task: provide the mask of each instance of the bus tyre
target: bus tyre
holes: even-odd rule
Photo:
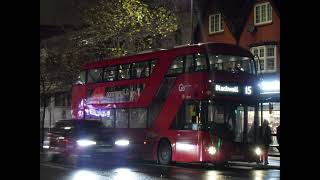
[[[157,156],[158,156],[158,162],[163,165],[167,165],[171,163],[172,154],[172,150],[170,142],[166,140],[161,140],[159,144]]]

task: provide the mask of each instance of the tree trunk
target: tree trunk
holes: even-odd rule
[[[41,142],[43,146],[45,133],[44,131],[45,127],[44,129],[45,122],[44,124],[45,116],[45,112],[47,104],[46,101],[47,97],[44,93],[44,95],[42,95],[42,99],[44,103],[43,106],[43,112],[41,122],[42,123],[41,126]],[[43,148],[42,145],[41,148]]]

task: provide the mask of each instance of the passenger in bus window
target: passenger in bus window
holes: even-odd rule
[[[244,70],[241,66],[241,64],[239,63],[237,63],[234,69],[236,73],[237,72],[243,72]]]
[[[235,71],[234,70],[234,68],[232,67],[234,67],[232,63],[233,62],[229,62],[225,63],[225,69],[224,70],[231,72]]]
[[[148,77],[149,75],[149,68],[148,67],[144,67],[143,74],[144,77]]]
[[[148,75],[148,70],[150,70],[146,68],[148,67],[144,66],[142,69],[141,73],[141,77],[147,77]]]
[[[141,77],[140,76],[141,70],[138,68],[133,68],[132,71],[132,77],[137,78]]]
[[[184,129],[187,130],[192,130],[196,128],[197,119],[196,106],[193,104],[189,104],[185,106],[186,110],[185,114],[186,112],[186,117],[184,125]]]
[[[213,64],[213,70],[218,70],[218,65],[217,64]]]

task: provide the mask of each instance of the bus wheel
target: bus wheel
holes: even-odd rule
[[[158,151],[158,161],[160,164],[167,165],[171,163],[172,154],[171,143],[170,145],[169,141],[165,140],[161,140],[159,144]]]

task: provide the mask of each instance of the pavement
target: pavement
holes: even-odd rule
[[[253,167],[255,169],[276,169],[280,170],[280,155],[278,156],[270,156],[268,157],[269,163],[268,165],[259,164],[255,163],[242,162],[238,161],[232,161],[228,163],[232,166],[238,166]]]

